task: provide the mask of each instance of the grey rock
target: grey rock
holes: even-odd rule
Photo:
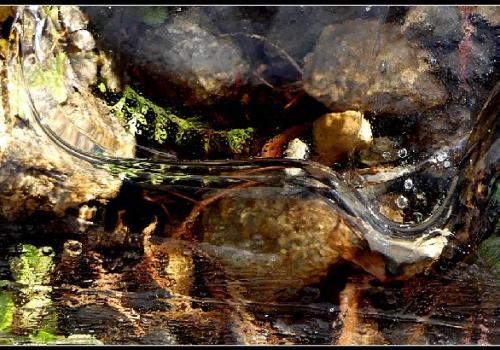
[[[97,56],[94,52],[90,51],[80,52],[72,53],[69,57],[74,70],[81,83],[88,86],[97,83]]]
[[[313,52],[306,57],[303,82],[306,92],[334,111],[354,110],[402,114],[425,110],[444,104],[447,98],[447,92],[442,84],[431,72],[428,63],[428,54],[425,50],[411,47],[400,32],[399,26],[389,23],[382,25],[375,21],[366,21],[354,20],[326,27],[320,36]]]
[[[69,33],[72,33],[81,30],[86,29],[89,21],[87,17],[80,10],[77,6],[73,6],[65,5],[59,7],[59,16],[64,26],[68,29]]]
[[[192,9],[189,15],[177,16],[171,19],[164,25],[149,33],[144,39],[139,42],[136,60],[140,66],[147,67],[149,75],[153,75],[157,86],[168,95],[173,96],[177,100],[182,100],[189,105],[209,105],[235,94],[238,77],[244,77],[249,66],[243,59],[241,51],[231,38],[217,36],[215,28],[203,23],[206,19],[203,14],[196,9]]]
[[[204,12],[196,7],[191,7],[178,12],[173,8],[169,10],[163,23],[152,26],[145,25],[137,15],[137,7],[117,7],[108,13],[103,9],[86,8],[94,27],[100,34],[109,49],[125,58],[124,63],[134,66],[140,70],[139,76],[131,79],[144,79],[153,91],[174,102],[194,106],[214,104],[222,98],[229,98],[238,92],[239,77],[245,78],[248,65],[243,58],[241,50],[229,36],[221,36],[216,26]]]
[[[69,34],[69,37],[71,41],[71,43],[79,49],[88,51],[89,50],[93,50],[95,47],[95,41],[92,35],[89,31],[85,30],[79,30]]]

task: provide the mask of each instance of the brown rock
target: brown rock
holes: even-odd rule
[[[330,113],[322,116],[313,123],[313,139],[315,151],[317,152],[320,162],[330,165],[357,149],[368,147],[372,140],[371,128],[369,122],[364,118],[362,113],[354,111],[347,111],[342,113]]]
[[[335,238],[344,231],[351,232],[329,205],[325,202],[316,198],[284,189],[266,187],[239,190],[210,206],[204,211],[202,220],[203,238],[200,248],[210,255],[219,259],[224,264],[225,270],[235,282],[239,283],[246,289],[247,297],[253,300],[273,300],[279,297],[284,298],[294,296],[299,289],[309,284],[317,282],[327,274],[329,267],[340,260],[339,252],[342,248]]]
[[[499,26],[500,24],[500,6],[496,5],[492,5],[488,6],[484,5],[482,6],[471,6],[471,12],[474,13],[480,14],[483,18],[493,26]]]
[[[58,215],[63,215],[67,209],[91,200],[102,200],[115,196],[121,184],[121,180],[88,162],[74,156],[50,139],[39,126],[30,107],[28,96],[22,84],[20,67],[11,63],[6,69],[7,77],[0,87],[4,102],[0,116],[0,217],[9,220],[23,219],[38,211],[49,212]],[[104,103],[93,97],[86,87],[79,84],[78,74],[67,57],[59,55],[55,57],[46,53],[45,63],[39,63],[31,54],[24,54],[23,59],[26,85],[29,89],[31,98],[41,119],[63,140],[78,150],[94,154],[102,152],[117,156],[132,157],[136,148],[133,136],[126,131]],[[50,36],[42,36],[41,48],[51,48],[46,41],[51,40]],[[28,25],[32,17],[26,14],[24,21],[26,30],[33,27]],[[44,10],[40,8],[37,15],[44,18]],[[5,68],[5,61],[0,61],[1,69]],[[26,33],[26,40],[33,37]]]
[[[374,21],[362,21],[354,20],[326,27],[320,36],[313,52],[307,56],[304,72],[304,86],[306,91],[333,111],[355,110],[402,114],[429,109],[444,104],[447,98],[447,93],[440,81],[430,72],[427,62],[427,52],[421,49],[411,47],[401,33],[398,25],[388,24],[381,25]]]

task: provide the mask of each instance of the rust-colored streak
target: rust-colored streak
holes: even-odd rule
[[[261,155],[262,158],[274,158],[281,157],[283,153],[283,149],[285,144],[292,139],[297,137],[306,129],[311,126],[308,124],[302,125],[294,126],[273,137],[267,142],[266,142],[262,148]]]
[[[469,20],[470,8],[469,6],[458,6],[459,10],[461,14],[461,26],[463,37],[459,44],[459,73],[460,85],[462,89],[467,90],[469,89],[466,78],[467,78],[466,70],[469,59],[469,55],[472,47],[472,35],[475,31],[475,29]]]

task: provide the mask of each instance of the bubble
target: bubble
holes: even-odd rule
[[[450,167],[451,164],[450,161],[446,160],[445,162],[444,160],[443,166],[446,168]]]
[[[372,6],[367,6],[366,8],[365,6],[365,11],[368,12],[370,11]]]
[[[396,199],[396,204],[398,208],[403,209],[407,207],[409,202],[407,198],[405,196],[401,195]]]
[[[382,153],[382,157],[386,160],[390,159],[390,152],[386,152],[388,151]]]
[[[429,62],[431,65],[435,65],[437,62],[437,60],[433,57],[432,56],[429,60]]]
[[[401,158],[405,158],[408,154],[408,152],[406,148],[403,148],[398,151],[398,156]]]
[[[413,183],[412,179],[406,179],[404,182],[404,188],[407,190],[409,190],[413,188]]]

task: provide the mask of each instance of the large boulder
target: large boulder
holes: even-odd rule
[[[328,26],[323,31],[312,53],[307,56],[304,71],[304,86],[306,91],[334,111],[356,110],[384,113],[406,114],[430,109],[444,104],[447,99],[447,93],[442,83],[434,76],[428,63],[428,54],[425,50],[411,47],[400,31],[400,26],[388,23],[382,25],[376,21],[368,21],[352,20],[341,24]]]
[[[84,86],[80,85],[70,59],[61,53],[52,57],[47,50],[44,64],[40,65],[31,53],[23,56],[24,69],[26,80],[24,85],[19,65],[12,61],[0,60],[0,64],[8,76],[0,88],[3,99],[0,116],[0,217],[9,220],[23,219],[39,211],[46,212],[57,215],[63,215],[68,208],[76,207],[85,202],[92,200],[102,200],[115,196],[120,188],[121,181],[102,169],[98,169],[88,162],[72,155],[48,138],[34,118],[34,110],[29,106],[31,98],[43,122],[50,127],[65,141],[77,149],[90,153],[106,151],[110,155],[129,157],[134,155],[135,144],[134,137],[128,133],[105,105],[94,97]],[[30,32],[33,28],[30,14],[23,18],[27,41],[30,37]],[[51,34],[42,37],[41,49],[52,47],[46,42],[52,39]],[[58,29],[51,27],[50,21],[46,28],[49,32]],[[43,17],[44,13],[40,8],[38,15]],[[24,88],[29,86],[30,96]],[[29,42],[23,42],[28,49]]]

